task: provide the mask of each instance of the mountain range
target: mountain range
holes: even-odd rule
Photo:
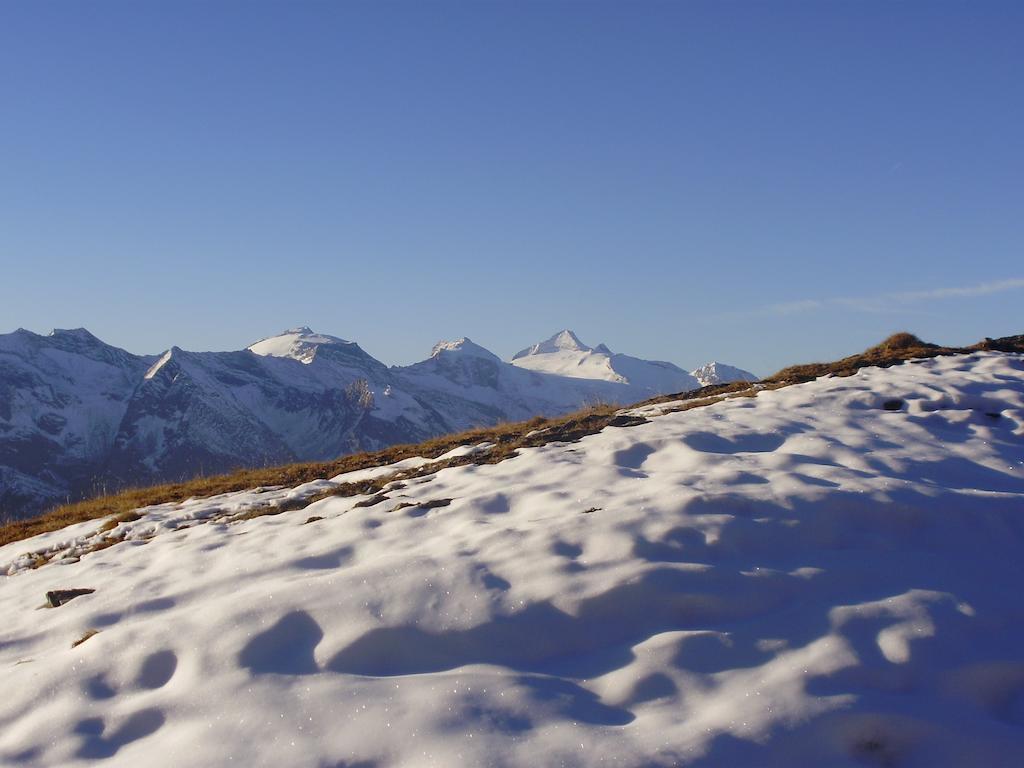
[[[141,485],[227,471],[240,467],[322,460],[498,422],[562,414],[594,402],[632,403],[656,395],[695,389],[703,385],[757,377],[747,371],[713,362],[689,372],[671,363],[645,360],[583,344],[572,331],[564,330],[505,361],[467,338],[436,344],[429,359],[407,366],[388,366],[369,355],[357,343],[299,327],[233,352],[190,352],[175,346],[159,356],[136,355],[104,343],[85,329],[56,330],[45,336],[21,329],[0,337],[0,514],[9,518],[29,516],[53,504],[134,484]]]

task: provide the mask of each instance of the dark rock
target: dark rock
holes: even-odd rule
[[[453,499],[435,499],[412,505],[412,508],[406,514],[411,517],[421,517],[427,514],[429,510],[442,507],[446,507],[452,503]]]
[[[356,503],[353,508],[362,508],[374,506],[384,501],[388,500],[389,497],[385,494],[381,493],[370,498]]]
[[[46,597],[49,607],[54,608],[58,607],[80,596],[93,593],[95,589],[84,589],[55,590],[46,592]]]
[[[424,509],[430,509],[448,506],[452,503],[453,499],[436,499],[420,503],[418,506]]]
[[[609,421],[608,426],[615,427],[628,427],[642,424],[649,423],[648,419],[642,417],[623,414],[614,417]]]

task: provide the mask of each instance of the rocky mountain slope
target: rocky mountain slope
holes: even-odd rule
[[[119,522],[94,520],[0,547],[0,691],[0,764],[25,767],[230,765],[331,766],[680,766],[1014,768],[1024,763],[1024,538],[1024,356],[988,351],[922,360],[797,384],[682,411],[694,402],[665,401],[628,410],[624,422],[578,440],[524,448],[502,461],[434,469],[426,459],[360,470],[291,488],[263,488],[147,508]],[[353,492],[308,502],[315,493],[348,489],[369,476],[380,480],[372,495]],[[486,456],[497,447],[483,444],[453,450]],[[253,517],[282,500],[294,511]]]
[[[57,502],[131,484],[148,484],[251,466],[333,458],[346,453],[404,443],[475,426],[569,412],[591,402],[632,403],[653,395],[695,388],[700,382],[674,365],[612,354],[605,348],[589,349],[567,330],[535,346],[535,353],[508,363],[467,339],[437,344],[428,360],[409,366],[389,368],[352,342],[298,327],[237,352],[197,353],[174,347],[159,357],[138,356],[105,344],[83,329],[55,331],[46,337],[23,330],[0,336],[0,515],[23,516]],[[572,339],[580,364],[571,369],[566,359],[552,365],[565,339]]]

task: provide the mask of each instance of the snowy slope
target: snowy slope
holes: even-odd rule
[[[609,429],[576,442],[528,449],[498,464],[447,469],[391,489],[386,500],[360,507],[361,497],[325,499],[301,511],[231,523],[226,516],[272,494],[302,496],[329,486],[327,480],[291,491],[266,489],[151,509],[126,527],[128,542],[30,571],[23,553],[48,548],[62,553],[100,526],[96,521],[0,548],[0,614],[0,764],[21,766],[136,765],[417,766],[886,766],[1011,768],[1024,764],[1024,394],[1022,357],[981,352],[829,378],[683,412],[655,416],[639,426]],[[96,589],[56,609],[40,609],[45,591],[57,588]],[[100,632],[77,647],[69,646],[92,628]]]
[[[659,361],[648,361],[622,354],[612,353],[603,343],[594,349],[586,345],[570,330],[563,330],[546,340],[521,351],[513,357],[512,362],[516,366],[538,372],[582,379],[602,380],[628,385],[648,396],[665,393],[674,393],[698,388],[701,384],[692,376],[673,364]]]

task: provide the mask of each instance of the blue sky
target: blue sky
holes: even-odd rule
[[[436,340],[467,335],[504,357],[568,325],[589,343],[691,366],[713,357],[765,373],[791,362],[848,355],[901,328],[947,344],[1024,331],[1024,3],[720,2],[313,3],[291,2],[0,2],[0,331],[82,326],[131,351],[232,349],[296,324],[353,339],[385,363],[407,363],[425,357]]]

